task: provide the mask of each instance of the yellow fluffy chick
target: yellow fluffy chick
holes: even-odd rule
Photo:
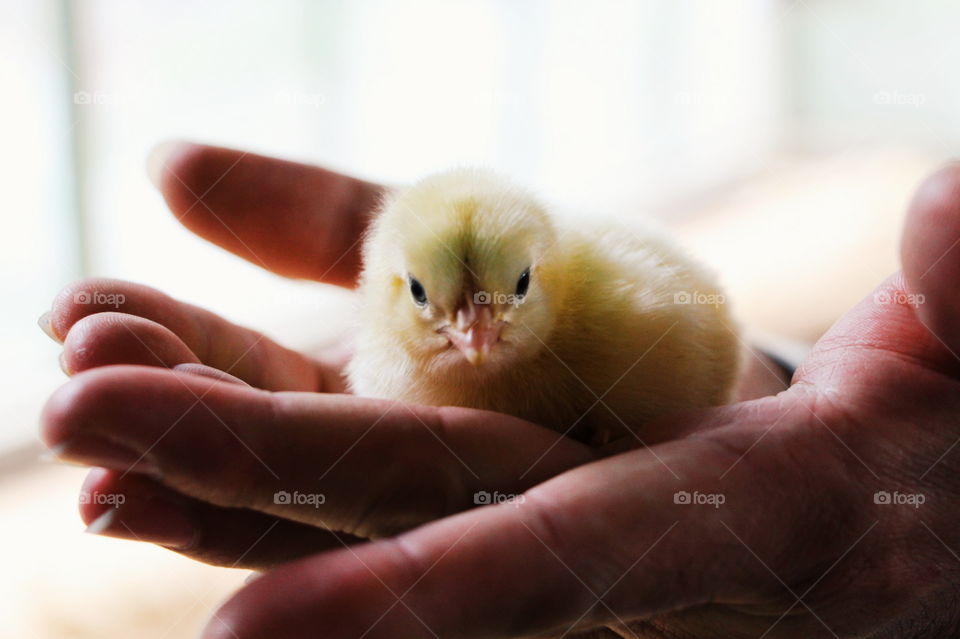
[[[507,413],[596,444],[619,437],[654,417],[687,409],[725,403],[732,392],[738,363],[737,337],[722,294],[710,276],[658,233],[619,228],[587,228],[588,224],[560,224],[530,195],[499,176],[477,170],[457,170],[428,177],[387,197],[364,242],[359,339],[347,375],[356,394],[435,405],[457,405]]]

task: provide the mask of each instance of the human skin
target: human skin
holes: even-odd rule
[[[203,561],[266,570],[219,609],[206,631],[207,639],[580,636],[697,637],[945,637],[959,632],[956,581],[960,572],[960,446],[960,358],[960,294],[960,166],[948,166],[922,184],[908,212],[901,250],[903,267],[849,312],[817,343],[787,388],[773,395],[660,420],[598,451],[518,419],[481,411],[400,404],[342,395],[342,353],[307,357],[141,285],[105,280],[83,280],[59,294],[44,324],[64,346],[64,363],[73,378],[49,400],[42,418],[42,437],[63,459],[94,466],[83,490],[126,495],[125,504],[104,519],[108,506],[86,503],[81,515],[104,533],[154,542]],[[352,284],[359,264],[355,245],[379,188],[323,170],[222,149],[183,145],[167,150],[157,182],[173,212],[190,230],[281,275]],[[73,302],[78,290],[123,293],[120,309]],[[522,496],[522,500],[475,509],[474,494],[482,490]],[[323,505],[275,503],[280,491],[325,495]],[[708,497],[714,504],[676,503],[680,491]]]

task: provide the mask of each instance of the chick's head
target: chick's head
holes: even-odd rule
[[[476,170],[460,170],[431,176],[389,198],[374,223],[364,251],[365,269],[363,286],[369,302],[368,311],[378,315],[385,331],[419,364],[440,373],[459,367],[479,372],[492,371],[538,354],[556,324],[564,290],[564,277],[557,264],[556,231],[544,210],[533,198],[496,175]]]

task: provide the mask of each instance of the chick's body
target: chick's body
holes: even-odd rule
[[[600,441],[619,436],[657,416],[691,408],[721,404],[728,400],[736,375],[738,359],[737,336],[722,295],[710,276],[658,233],[612,227],[559,226],[532,197],[497,176],[478,171],[462,170],[431,176],[388,199],[374,222],[364,247],[361,320],[356,352],[347,371],[352,389],[358,394],[436,405],[464,406],[507,413],[582,439]]]

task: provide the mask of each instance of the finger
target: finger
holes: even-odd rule
[[[340,392],[345,385],[339,371],[340,362],[317,362],[276,343],[257,332],[235,325],[208,311],[179,301],[147,286],[104,278],[88,278],[68,285],[55,298],[49,317],[49,326],[56,339],[64,340],[79,321],[90,318],[91,324],[82,327],[81,335],[71,339],[73,352],[85,349],[85,356],[102,363],[137,363],[156,366],[160,364],[156,355],[168,365],[171,356],[176,363],[199,362],[234,375],[254,386],[271,390],[299,390]],[[125,320],[120,314],[142,318],[165,328],[178,339],[171,340],[170,335],[136,320]],[[103,354],[98,352],[97,341],[110,341],[111,351]],[[182,344],[196,356],[186,360]],[[97,314],[110,313],[105,318],[96,319]],[[108,333],[102,337],[98,333],[102,327]],[[108,357],[118,357],[117,361],[110,362]]]
[[[186,363],[199,364],[199,360],[192,350],[170,330],[155,322],[137,316],[111,312],[104,312],[82,318],[74,324],[64,341],[62,361],[68,375],[93,368],[116,364],[132,364],[172,368],[177,365]]]
[[[64,372],[70,375],[90,369],[109,365],[124,364],[167,367],[185,373],[213,378],[220,381],[248,385],[242,380],[225,372],[200,363],[195,355],[179,338],[166,328],[149,320],[135,316],[116,313],[98,313],[79,320],[68,333],[61,358]]]
[[[230,567],[262,570],[298,558],[361,541],[357,538],[247,510],[221,508],[179,494],[144,476],[97,468],[90,471],[80,493],[80,513],[90,533],[124,539],[153,543],[206,563]]]
[[[956,284],[960,279],[960,163],[955,163],[942,169],[926,180],[919,189],[911,205],[904,230],[901,248],[903,269],[910,291],[918,297],[917,313],[922,322],[954,352],[960,353],[960,301]]]
[[[466,409],[441,409],[341,395],[306,393],[273,393],[159,369],[115,365],[81,373],[54,394],[44,409],[42,435],[49,446],[58,448],[64,458],[92,465],[162,476],[164,484],[184,494],[219,506],[249,508],[299,521],[318,523],[365,537],[390,534],[475,505],[477,491],[519,492],[565,469],[596,458],[588,447],[513,417]]]
[[[151,174],[177,219],[196,234],[262,267],[284,276],[312,279],[345,286],[354,285],[360,268],[359,244],[370,213],[377,204],[381,191],[378,186],[317,167],[224,148],[180,142],[160,146],[150,157]]]
[[[825,527],[807,508],[814,500],[785,490],[796,481],[815,481],[815,471],[801,468],[777,447],[772,455],[756,455],[726,476],[721,493],[718,480],[748,438],[723,443],[704,437],[632,452],[579,467],[527,492],[524,501],[473,510],[417,529],[395,538],[322,555],[279,568],[241,591],[217,612],[205,635],[206,639],[238,639],[328,637],[514,637],[558,633],[624,621],[704,604],[737,606],[764,596],[772,600],[787,593],[768,567],[785,580],[804,579],[785,558],[801,554],[816,566],[837,556],[863,530],[847,519]],[[676,503],[677,490],[725,495],[721,508]],[[756,504],[764,504],[764,526],[755,526]],[[509,583],[509,597],[500,588]],[[666,463],[680,479],[663,468]]]
[[[852,398],[855,386],[867,392],[869,396],[883,394],[885,389],[898,387],[902,390],[908,385],[922,386],[933,376],[960,376],[960,361],[939,336],[926,327],[917,312],[916,299],[908,287],[903,274],[898,272],[888,278],[834,324],[814,346],[795,374],[794,381],[805,387],[811,384],[823,389],[843,390],[847,399]],[[857,374],[851,375],[850,365],[857,365]],[[895,360],[898,367],[890,366]]]
[[[955,284],[960,273],[960,165],[951,165],[933,175],[921,185],[909,208],[901,245],[903,272],[892,275],[842,318],[820,339],[798,371],[796,379],[801,382],[812,382],[823,388],[843,386],[849,391],[852,384],[867,388],[882,388],[926,381],[932,375],[960,376],[960,324],[957,320],[960,303]],[[882,365],[888,358],[897,358],[901,364],[911,367],[915,374],[904,375],[901,368],[896,380],[881,378],[892,368]],[[855,376],[849,375],[845,364],[852,361],[860,362],[862,370]]]

